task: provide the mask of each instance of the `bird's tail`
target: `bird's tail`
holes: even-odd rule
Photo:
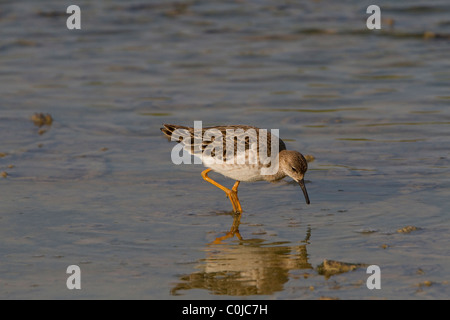
[[[160,129],[169,140],[171,140],[173,132],[178,129],[184,129],[189,131],[189,128],[184,126],[169,124],[163,124],[163,128],[160,128]],[[181,138],[180,140],[177,142],[181,142]]]

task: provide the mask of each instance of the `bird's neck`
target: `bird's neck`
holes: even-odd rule
[[[271,175],[265,175],[264,178],[266,181],[270,181],[271,182],[280,180],[286,177],[287,176],[281,168],[280,166],[275,174]]]

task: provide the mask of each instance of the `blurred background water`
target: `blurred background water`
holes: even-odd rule
[[[0,1],[0,299],[68,298],[209,299],[227,298],[337,299],[448,299],[450,295],[449,187],[450,113],[450,4],[446,1],[269,1],[200,1]],[[205,125],[246,124],[277,130],[290,148],[315,157],[305,178],[312,205],[306,206],[300,188],[293,182],[241,184],[239,194],[244,211],[239,229],[243,240],[233,237],[215,245],[213,240],[226,234],[232,224],[231,205],[222,192],[201,179],[202,165],[175,166],[169,158],[173,144],[163,138],[159,129],[164,122],[192,126],[196,119]],[[366,29],[367,7],[373,3],[381,6],[382,30]],[[66,289],[66,267],[73,264],[81,266],[81,290]],[[81,30],[66,29],[67,7],[75,3],[81,8]],[[381,290],[368,290],[366,266],[374,264],[381,268]],[[50,114],[54,122],[39,128],[29,119],[36,113]],[[349,269],[323,272],[331,260]],[[212,174],[219,183],[232,186],[231,180]]]

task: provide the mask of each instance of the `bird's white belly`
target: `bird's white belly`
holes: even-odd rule
[[[261,174],[260,169],[255,166],[250,168],[251,167],[221,166],[211,166],[210,168],[214,171],[219,173],[227,177],[237,181],[245,181],[249,182],[254,181],[264,180]]]
[[[202,155],[202,161],[205,166],[227,177],[237,181],[249,181],[247,182],[255,181],[264,180],[261,174],[261,170],[258,161],[257,154],[256,150],[251,149],[246,151],[245,153],[239,153],[234,156],[231,162],[223,161],[218,161],[218,159],[210,156]]]
[[[261,169],[256,165],[249,165],[241,166],[239,165],[225,164],[207,163],[206,164],[204,160],[204,165],[210,168],[214,171],[219,173],[227,177],[237,181],[244,181],[248,182],[264,180],[264,176],[261,173]]]

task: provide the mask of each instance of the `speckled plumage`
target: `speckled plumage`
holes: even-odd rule
[[[235,211],[238,206],[232,201],[237,201],[237,186],[241,180],[249,182],[262,180],[269,181],[276,181],[288,176],[292,177],[301,186],[307,203],[309,204],[309,198],[304,183],[304,175],[308,168],[307,162],[301,153],[286,149],[285,143],[277,137],[272,136],[270,132],[256,127],[244,125],[232,125],[207,127],[197,130],[191,127],[167,124],[160,130],[171,140],[181,143],[186,151],[201,158],[203,165],[218,173],[237,181],[235,188],[235,200],[231,200]],[[209,170],[205,170],[203,177],[207,180],[223,190],[228,194],[230,190],[218,184],[206,175]],[[269,169],[276,162],[276,171],[265,171],[262,169]],[[273,144],[278,147],[278,154],[272,154]],[[259,141],[266,136],[267,142]]]

